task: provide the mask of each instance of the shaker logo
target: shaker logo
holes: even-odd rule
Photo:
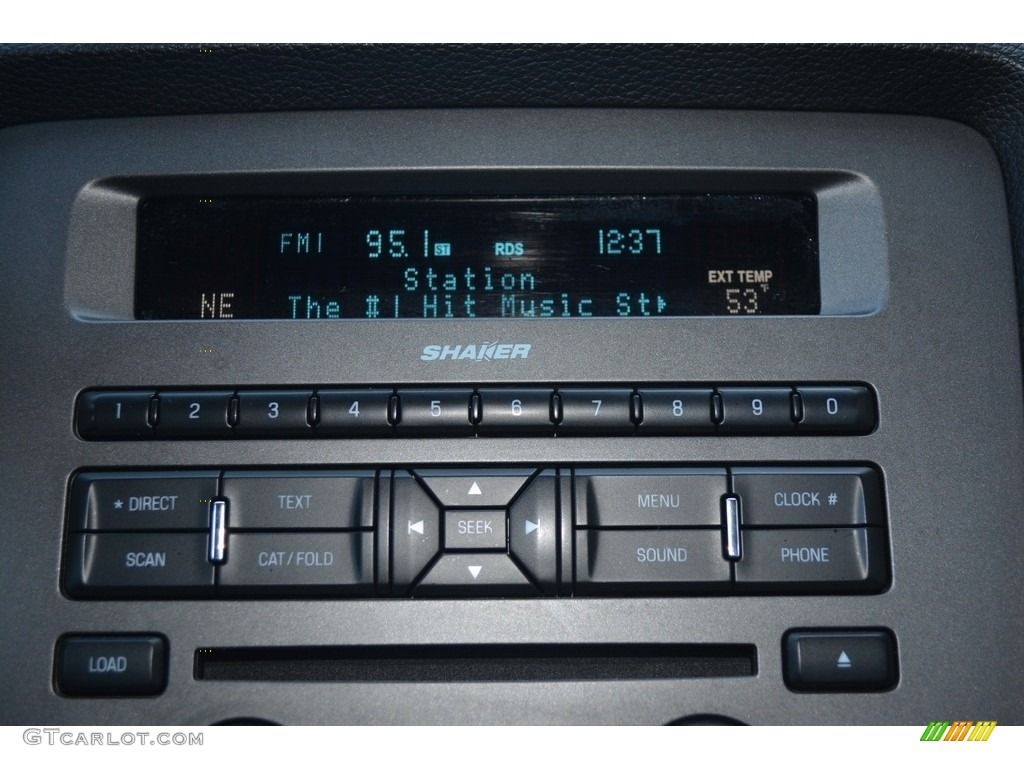
[[[531,348],[531,344],[515,344],[491,342],[489,343],[462,345],[429,345],[424,347],[420,356],[421,361],[431,362],[447,360],[466,360],[481,361],[523,359],[527,358]]]

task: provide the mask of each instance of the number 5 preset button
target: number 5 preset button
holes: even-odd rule
[[[400,389],[398,393],[400,418],[395,430],[400,434],[409,435],[452,436],[473,435],[474,427],[469,418],[470,402],[473,391],[469,389]]]

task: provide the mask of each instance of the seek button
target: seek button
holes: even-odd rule
[[[476,549],[491,549],[506,550],[506,520],[504,511],[484,510],[471,510],[469,511],[447,511],[445,521],[445,548],[449,550]]]

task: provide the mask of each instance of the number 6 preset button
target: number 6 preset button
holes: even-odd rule
[[[481,418],[478,429],[480,435],[551,435],[555,431],[551,413],[553,389],[520,388],[516,389],[479,389],[481,401]]]
[[[473,434],[474,426],[470,420],[470,399],[474,392],[470,389],[400,389],[398,393],[400,414],[400,418],[396,428],[396,433],[405,435],[456,436]]]
[[[632,434],[634,427],[631,418],[630,402],[633,390],[623,389],[559,389],[562,417],[557,430],[560,435],[591,435]]]

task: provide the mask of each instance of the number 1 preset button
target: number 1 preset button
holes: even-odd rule
[[[562,417],[557,429],[560,435],[593,435],[632,434],[634,427],[631,417],[630,401],[633,393],[628,389],[559,389]]]

